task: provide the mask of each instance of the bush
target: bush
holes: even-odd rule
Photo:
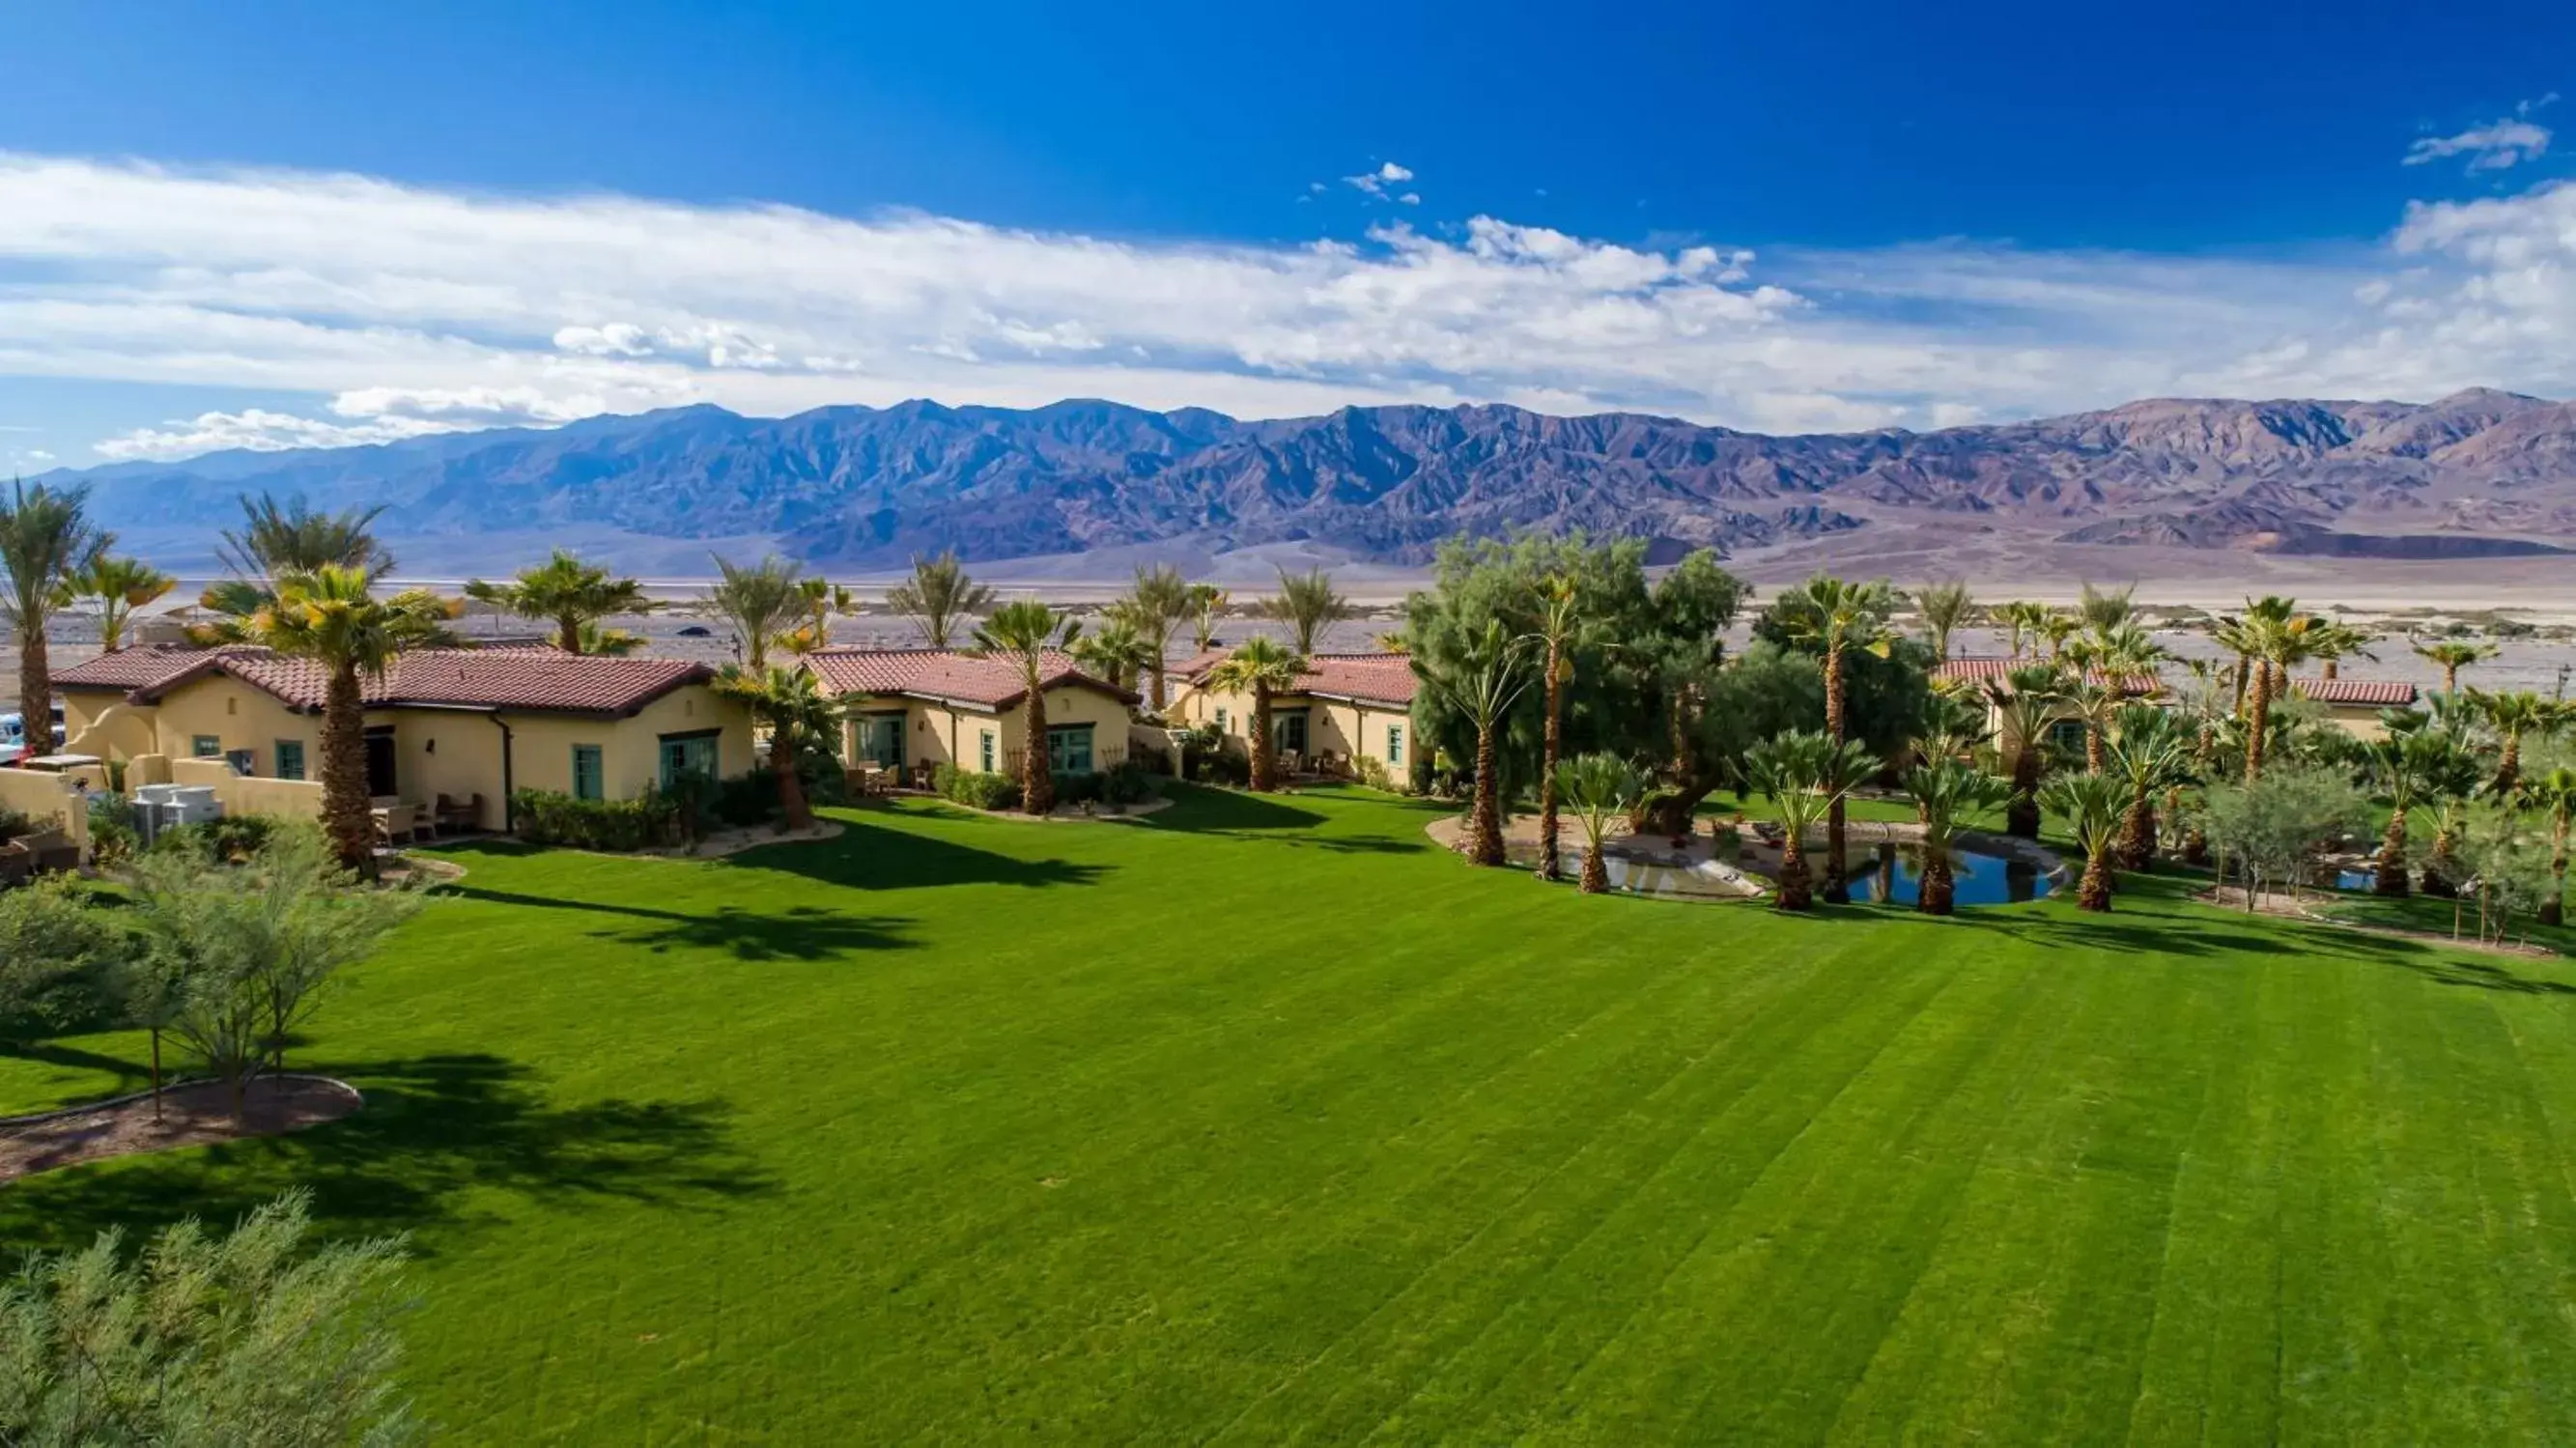
[[[763,768],[715,783],[708,799],[708,813],[727,826],[748,827],[768,822],[778,817],[782,811],[777,776]]]
[[[1055,802],[1058,806],[1070,806],[1100,802],[1103,797],[1103,776],[1097,773],[1078,774],[1068,773],[1055,773],[1051,775]]]
[[[132,859],[141,847],[140,835],[134,824],[134,811],[131,802],[124,795],[111,793],[92,797],[89,807],[89,829],[95,860],[102,867],[117,867]],[[4,822],[0,822],[0,841],[4,841],[11,835]]]
[[[36,828],[34,821],[25,813],[0,806],[0,844],[34,832]]]
[[[274,816],[245,814],[198,823],[175,826],[157,837],[147,853],[158,856],[188,856],[216,865],[239,864],[260,851],[281,823]]]
[[[1122,806],[1140,803],[1156,797],[1162,792],[1157,773],[1137,758],[1131,757],[1100,775],[1100,797],[1104,803]]]
[[[1022,799],[1019,782],[1003,774],[961,769],[952,764],[943,763],[937,766],[934,776],[934,791],[942,797],[968,807],[986,810],[1004,810],[1016,808]]]
[[[1227,751],[1217,751],[1192,758],[1192,778],[1200,782],[1242,787],[1250,781],[1250,762],[1247,756]]]
[[[630,801],[584,800],[553,791],[522,790],[513,795],[512,808],[519,837],[531,843],[614,852],[631,852],[674,844],[681,838],[681,801],[653,789]]]

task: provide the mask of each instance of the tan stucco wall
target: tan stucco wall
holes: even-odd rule
[[[171,782],[179,785],[211,787],[227,815],[257,814],[317,820],[322,817],[323,788],[318,781],[293,781],[237,775],[222,759],[182,759],[170,760]]]
[[[1414,735],[1408,710],[1317,698],[1301,693],[1274,695],[1273,713],[1303,708],[1308,714],[1308,752],[1373,758],[1402,776],[1409,768]],[[1243,747],[1249,733],[1253,702],[1248,693],[1217,692],[1194,688],[1176,705],[1175,712],[1188,726],[1214,725],[1218,709],[1226,712],[1224,734],[1234,747]],[[1390,724],[1404,729],[1404,762],[1388,760],[1386,731]]]
[[[1063,687],[1047,690],[1043,700],[1049,729],[1086,724],[1094,726],[1093,746],[1096,758],[1113,751],[1123,755],[1126,745],[1130,715],[1126,703],[1092,689]],[[1000,717],[1000,746],[1005,755],[1019,750],[1025,737],[1026,712],[1015,708]]]
[[[192,682],[163,696],[150,710],[158,752],[177,760],[192,757],[195,737],[215,736],[225,751],[251,750],[255,774],[272,778],[276,771],[275,745],[283,739],[303,742],[308,778],[319,775],[320,716],[294,711],[268,693],[227,677],[217,676]]]
[[[2386,729],[2379,717],[2379,706],[2323,706],[2323,715],[2326,721],[2360,740],[2375,740],[2385,736]]]
[[[58,824],[87,860],[89,839],[87,803],[80,781],[69,775],[14,769],[0,769],[0,806],[19,813],[40,824]]]
[[[104,759],[128,760],[136,756],[158,752],[158,741],[152,708],[128,703],[123,692],[84,692],[59,694],[65,713],[66,737],[64,752],[94,755]]]
[[[839,696],[847,714],[843,739],[845,759],[858,759],[859,715],[902,709],[906,715],[904,757],[906,767],[925,761],[955,763],[966,769],[981,769],[983,734],[993,734],[995,769],[1005,769],[1024,734],[1025,713],[1016,707],[997,715],[905,697],[854,693]],[[1130,713],[1125,702],[1088,688],[1060,687],[1045,691],[1049,727],[1093,724],[1095,755],[1121,753],[1127,748]]]

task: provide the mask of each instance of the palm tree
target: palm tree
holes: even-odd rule
[[[51,753],[52,691],[46,630],[54,615],[68,603],[67,584],[110,546],[114,537],[92,526],[85,513],[89,490],[84,484],[57,492],[40,483],[32,488],[14,480],[10,496],[0,500],[0,574],[5,574],[6,590],[0,592],[0,620],[17,634],[19,645],[18,700],[30,748],[37,753]]]
[[[1499,619],[1488,619],[1484,633],[1470,637],[1455,666],[1431,671],[1418,656],[1413,664],[1418,674],[1474,724],[1477,736],[1469,863],[1497,867],[1505,862],[1500,815],[1498,737],[1503,719],[1530,684],[1526,637],[1511,634]]]
[[[2406,854],[2410,811],[2425,792],[2441,777],[2444,765],[2459,744],[2445,731],[2429,727],[2426,714],[2394,709],[2380,711],[2383,733],[2363,746],[2363,758],[2370,775],[2391,807],[2375,865],[2373,892],[2380,896],[2403,897],[2411,893]]]
[[[290,571],[275,578],[273,596],[248,615],[223,618],[208,629],[219,641],[255,644],[285,655],[313,660],[327,675],[320,733],[324,822],[337,857],[346,868],[373,869],[373,826],[365,760],[363,678],[384,678],[402,653],[450,641],[445,625],[457,610],[449,601],[419,588],[380,599],[371,592],[372,575],[364,568],[328,564],[310,571]]]
[[[970,578],[953,549],[932,558],[912,557],[912,577],[887,590],[888,607],[917,621],[933,649],[947,649],[958,627],[993,606],[995,590]]]
[[[2039,620],[2038,633],[2047,641],[2049,648],[2048,658],[2052,663],[2063,660],[2067,643],[2082,631],[2082,621],[2074,615],[2051,609]]]
[[[1192,611],[1192,587],[1178,570],[1164,565],[1138,565],[1127,600],[1126,617],[1150,649],[1150,709],[1159,716],[1167,706],[1166,659],[1174,633]]]
[[[2521,782],[2521,794],[2527,803],[2547,813],[2550,823],[2552,887],[2547,893],[2539,909],[2540,922],[2553,926],[2562,924],[2569,866],[2571,819],[2576,819],[2576,769],[2559,766]]]
[[[113,652],[123,647],[125,628],[134,611],[170,593],[177,580],[138,558],[110,555],[102,552],[91,557],[68,581],[68,597],[74,601],[94,600],[98,606],[103,650]]]
[[[2105,735],[2115,715],[2127,702],[2131,681],[2154,678],[2156,668],[2167,652],[2136,624],[2124,623],[2095,628],[2069,644],[2064,653],[2068,662],[2083,670],[2065,689],[2065,697],[2085,725],[2087,772],[2099,774],[2106,768]]]
[[[1554,880],[1559,872],[1557,775],[1561,747],[1564,688],[1574,679],[1574,653],[1591,631],[1575,577],[1557,572],[1539,581],[1529,638],[1541,653],[1544,698],[1539,812],[1540,860],[1537,872],[1541,879]]]
[[[1876,770],[1879,763],[1856,742],[1835,740],[1818,731],[1791,731],[1751,746],[1744,765],[1748,788],[1771,799],[1780,816],[1784,832],[1776,907],[1784,912],[1812,909],[1811,883],[1804,853],[1806,835],[1850,790]]]
[[[2098,589],[2088,581],[2081,584],[2076,614],[2082,625],[2098,633],[2107,632],[2131,624],[2135,610],[2133,599],[2135,583],[2116,590]]]
[[[2047,733],[2063,698],[2064,676],[2054,665],[2037,664],[2011,669],[2002,680],[1987,681],[1984,693],[2000,724],[1998,745],[2006,761],[2013,794],[2007,809],[2007,833],[2021,838],[2037,839],[2041,821],[2038,796],[2044,771]]]
[[[1264,617],[1289,624],[1295,637],[1295,651],[1301,655],[1313,655],[1319,633],[1329,624],[1355,616],[1356,610],[1332,588],[1329,576],[1319,567],[1303,575],[1292,575],[1280,568],[1278,593],[1262,601],[1259,609]]]
[[[2036,657],[2038,640],[2043,636],[2053,612],[2047,605],[2033,601],[2017,600],[2002,604],[1997,611],[2005,629],[2009,658],[2019,660],[2027,649]]]
[[[315,512],[300,494],[283,504],[269,494],[239,499],[245,517],[242,527],[220,532],[217,560],[242,580],[272,580],[288,573],[309,573],[326,566],[360,570],[379,577],[392,569],[395,559],[371,531],[384,507],[354,507],[337,512]]]
[[[805,607],[805,622],[782,636],[781,641],[790,652],[803,655],[831,646],[831,621],[834,616],[858,612],[857,596],[849,587],[833,583],[820,575],[798,579],[798,590]]]
[[[1157,665],[1160,655],[1134,622],[1132,609],[1112,608],[1104,624],[1075,641],[1069,650],[1076,661],[1088,671],[1123,691],[1130,689],[1138,671]]]
[[[1947,662],[1950,656],[1950,645],[1952,634],[1972,620],[1976,605],[1965,581],[1950,581],[1925,585],[1916,595],[1918,610],[1929,634],[1936,665]]]
[[[2011,792],[2007,785],[1975,767],[1948,757],[1915,766],[1905,775],[1905,785],[1916,805],[1922,829],[1922,861],[1918,892],[1918,911],[1943,916],[1953,913],[1955,885],[1952,855],[1962,819],[2005,802]]]
[[[2244,776],[2248,784],[2258,781],[2264,761],[2271,710],[2288,667],[2308,653],[2304,635],[2309,616],[2297,614],[2294,601],[2277,595],[2248,600],[2246,614],[2222,618],[2219,633],[2222,643],[2236,651],[2249,669],[2244,712],[2245,731]]]
[[[1043,685],[1048,673],[1048,653],[1072,647],[1081,634],[1079,619],[1060,614],[1035,600],[1018,600],[995,608],[974,631],[974,653],[1006,662],[1017,672],[1023,693],[1022,807],[1025,813],[1041,816],[1051,813],[1054,799]]]
[[[2497,650],[2491,645],[2458,640],[2447,640],[2428,643],[2418,641],[2413,644],[2413,651],[2420,657],[2442,669],[2445,694],[2459,694],[2458,675],[2461,669],[2492,657]]]
[[[2152,705],[2132,705],[2121,709],[2112,721],[2107,773],[2124,789],[2127,800],[2117,848],[2122,868],[2134,871],[2146,870],[2153,863],[2157,849],[2155,799],[2158,792],[2188,780],[2192,756],[2189,742],[2173,715]]]
[[[1557,790],[1572,808],[1586,843],[1586,853],[1578,874],[1581,893],[1604,893],[1609,886],[1603,851],[1604,841],[1610,821],[1624,812],[1639,790],[1638,773],[1615,754],[1591,753],[1559,763],[1555,772]]]
[[[636,644],[620,642],[633,636],[601,626],[608,617],[645,613],[659,607],[634,577],[614,577],[606,568],[586,562],[568,550],[554,549],[547,563],[520,571],[511,581],[495,583],[475,578],[465,585],[465,596],[521,617],[551,621],[555,627],[556,647],[569,654],[629,652]]]
[[[713,555],[721,577],[698,604],[702,612],[726,621],[734,631],[743,664],[756,673],[766,669],[769,649],[810,615],[810,605],[801,585],[801,566],[772,554],[755,565],[737,565],[719,555]]]
[[[2320,678],[2327,680],[2338,678],[2340,661],[2349,656],[2376,660],[2368,646],[2379,637],[2365,629],[2341,623],[2326,623],[2311,632],[2310,651],[2320,662]]]
[[[1248,693],[1252,700],[1249,787],[1256,792],[1270,792],[1276,788],[1277,751],[1272,738],[1272,702],[1275,694],[1294,689],[1305,670],[1305,659],[1269,637],[1255,635],[1208,672],[1207,687],[1217,692]]]
[[[757,673],[738,664],[727,664],[711,683],[716,692],[745,704],[770,730],[769,765],[777,786],[786,829],[793,831],[810,830],[815,821],[799,769],[808,742],[833,740],[839,728],[843,710],[837,700],[823,693],[812,670],[771,665]]]
[[[2490,788],[2499,798],[2513,795],[2519,779],[2522,742],[2527,735],[2546,734],[2556,726],[2560,713],[2557,702],[2530,691],[2489,693],[2471,687],[2464,696],[2477,716],[2494,732],[2499,748],[2498,764]]]
[[[2112,908],[2112,857],[2117,843],[2123,802],[2119,783],[2109,778],[2095,775],[2064,775],[2050,781],[2043,795],[2048,807],[2067,817],[2087,860],[2079,884],[2077,906],[2084,911],[2107,912]]]
[[[1217,622],[1230,603],[1230,594],[1212,584],[1198,583],[1189,586],[1186,612],[1193,629],[1194,652],[1205,654],[1215,645]]]
[[[1412,651],[1410,636],[1405,630],[1397,629],[1380,632],[1372,638],[1372,647],[1384,654],[1409,655]]]
[[[1861,649],[1884,659],[1891,649],[1883,628],[1894,598],[1885,582],[1852,583],[1818,573],[1775,604],[1775,614],[1790,637],[1815,645],[1823,655],[1826,736],[1838,743],[1846,739],[1846,650]],[[1826,872],[1824,899],[1833,904],[1848,902],[1845,798],[1838,793],[1829,804]]]
[[[1982,696],[1962,681],[1936,684],[1919,731],[1908,746],[1913,764],[1925,764],[1964,759],[1988,739],[1988,711]]]

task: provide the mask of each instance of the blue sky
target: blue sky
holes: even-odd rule
[[[92,5],[0,10],[0,466],[36,468],[235,445],[339,442],[705,400],[761,412],[908,396],[1023,403],[1076,393],[1276,415],[1355,401],[1512,401],[1559,410],[1635,407],[1766,429],[1941,425],[2112,403],[2147,392],[2432,394],[2471,383],[2576,391],[2576,221],[2556,92],[2576,92],[2576,6],[2288,6],[1630,6],[1600,18],[1520,6],[1095,7]]]

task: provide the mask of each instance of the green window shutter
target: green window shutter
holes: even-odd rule
[[[990,773],[996,770],[996,734],[990,730],[980,731],[980,767],[983,772]]]
[[[300,781],[306,779],[305,748],[302,740],[279,740],[274,747],[276,775],[281,780]]]
[[[1386,739],[1387,761],[1390,767],[1400,767],[1403,763],[1403,725],[1388,725]]]
[[[1215,710],[1215,726],[1221,734],[1226,732],[1228,728],[1228,711],[1221,707]]]
[[[1049,728],[1047,742],[1049,769],[1054,773],[1085,774],[1093,772],[1093,725]]]
[[[594,745],[575,745],[572,752],[573,793],[576,798],[586,800],[600,800],[604,798],[604,772],[601,747]]]

